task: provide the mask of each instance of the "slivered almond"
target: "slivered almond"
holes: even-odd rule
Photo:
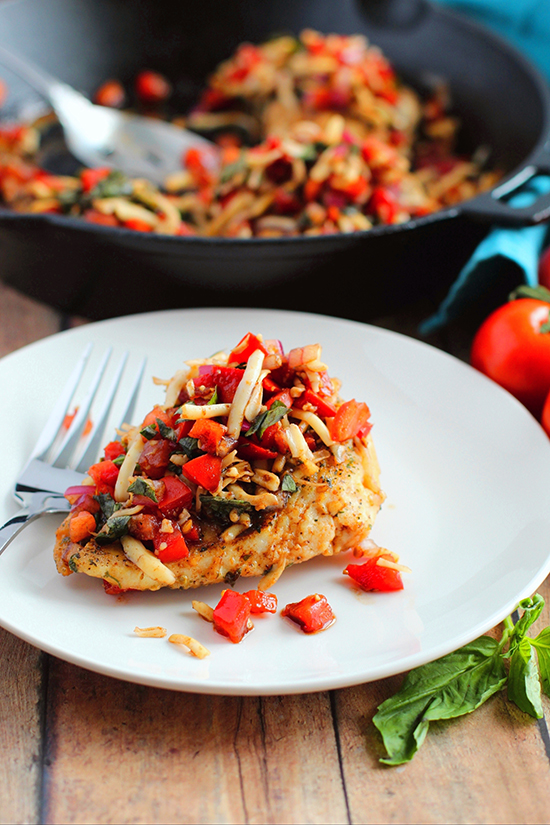
[[[164,627],[158,626],[142,628],[136,626],[134,629],[134,633],[140,637],[163,638],[167,635],[167,631]]]
[[[172,634],[168,640],[170,643],[186,647],[192,655],[197,658],[202,659],[210,655],[210,651],[194,638],[180,634]]]
[[[213,618],[214,610],[211,606],[201,601],[193,600],[192,605],[193,609],[204,619],[209,622],[213,622]]]
[[[404,565],[379,557],[376,562],[376,565],[396,570],[401,572],[412,573],[411,569]]]

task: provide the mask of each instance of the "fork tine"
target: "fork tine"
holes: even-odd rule
[[[134,411],[142,381],[145,368],[147,362],[147,358],[144,358],[140,363],[131,391],[129,395],[127,404],[123,412],[120,420],[119,429],[126,423],[130,424]]]
[[[55,454],[51,463],[56,467],[67,467],[86,424],[90,408],[106,368],[109,359],[113,348],[109,348],[105,354],[97,370],[91,385],[73,420],[72,424],[56,454]]]
[[[109,415],[113,401],[119,386],[120,380],[128,358],[128,351],[122,357],[115,375],[112,381],[108,392],[93,428],[86,446],[76,465],[76,471],[85,473],[88,469],[95,461],[99,453],[107,419]]]
[[[85,349],[73,370],[62,392],[39,437],[31,458],[44,459],[55,440],[60,430],[68,410],[70,403],[83,372],[93,347],[91,342]]]

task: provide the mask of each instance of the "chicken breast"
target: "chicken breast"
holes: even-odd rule
[[[351,440],[342,446],[337,460],[332,454],[320,462],[317,474],[297,480],[298,489],[292,493],[280,491],[276,492],[277,505],[254,512],[253,524],[239,533],[231,526],[225,528],[203,516],[201,541],[191,545],[188,557],[172,563],[162,564],[155,558],[151,576],[144,572],[150,568],[144,563],[139,566],[130,559],[120,541],[100,545],[93,538],[84,544],[72,542],[70,538],[70,515],[58,529],[54,555],[58,571],[63,575],[81,573],[101,579],[123,590],[157,590],[163,587],[187,589],[222,582],[232,584],[239,577],[261,576],[260,588],[266,589],[274,584],[285,568],[320,555],[330,556],[358,546],[368,535],[385,496],[379,486],[379,467],[370,435],[364,442],[358,439]]]

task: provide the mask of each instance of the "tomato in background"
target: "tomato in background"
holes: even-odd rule
[[[160,73],[148,70],[143,70],[137,77],[135,83],[136,92],[141,102],[154,104],[163,102],[170,97],[172,90],[171,85],[167,78]]]
[[[110,79],[103,83],[96,91],[93,98],[93,102],[99,105],[112,108],[122,108],[126,101],[126,94],[123,86],[118,80]]]
[[[549,321],[550,303],[536,298],[518,298],[496,309],[482,324],[475,336],[471,352],[471,364],[511,393],[530,410],[533,415],[540,418],[546,398],[550,390],[550,325]],[[536,294],[537,290],[530,290],[530,294]],[[520,288],[519,293],[528,291]]]
[[[550,391],[544,404],[541,418],[541,422],[542,426],[549,437],[550,437]]]
[[[547,289],[550,289],[550,245],[542,254],[539,260],[538,271],[538,283]]]

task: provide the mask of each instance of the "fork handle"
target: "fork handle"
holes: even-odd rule
[[[29,508],[26,507],[6,522],[0,529],[0,555],[20,532],[29,524],[33,521],[47,514],[58,513],[67,513],[68,506],[59,506],[57,507],[45,505],[42,509],[29,513]]]

